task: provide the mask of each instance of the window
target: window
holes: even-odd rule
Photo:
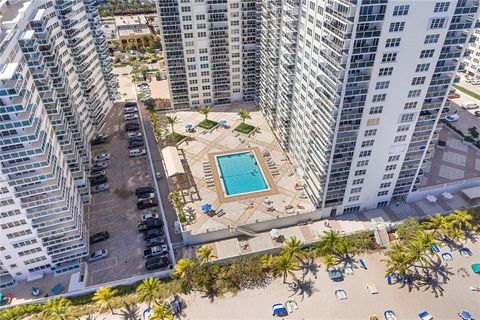
[[[444,12],[448,11],[450,2],[439,2],[435,4],[434,12]]]
[[[408,14],[409,9],[409,5],[396,5],[394,8],[393,12],[393,16],[403,16]]]
[[[389,156],[388,158],[388,162],[392,162],[397,161],[400,159],[400,155],[396,155],[392,156]]]
[[[369,160],[361,160],[357,162],[357,167],[360,167],[367,166],[369,162]]]
[[[205,32],[198,32],[197,35],[197,37],[206,37],[207,35],[207,33]]]
[[[383,54],[382,61],[382,63],[395,62],[397,57],[397,53],[385,53],[387,54]]]
[[[344,209],[343,211],[344,215],[346,213],[351,213],[358,212],[360,210],[360,206],[356,206],[352,207],[349,207]]]
[[[444,28],[445,24],[447,19],[445,18],[434,18],[430,20],[430,29],[439,29]]]
[[[410,90],[408,93],[408,98],[412,98],[420,96],[421,92],[421,89],[417,89],[413,90]]]
[[[353,196],[348,198],[350,199],[348,200],[349,202],[358,201],[360,198],[360,196]]]
[[[375,136],[377,131],[377,129],[369,129],[371,130],[366,130],[364,134],[365,137],[370,136]]]
[[[386,45],[384,46],[388,48],[393,47],[398,47],[400,44],[401,38],[391,38],[386,40]]]
[[[196,15],[196,20],[205,20],[205,17],[207,17],[203,14],[199,15]]]
[[[428,71],[430,64],[428,63],[424,63],[426,64],[417,64],[416,68],[416,72],[423,72]]]
[[[354,179],[352,182],[353,186],[354,185],[362,184],[364,181],[364,179],[363,178],[359,179]]]
[[[379,196],[384,196],[388,195],[388,192],[390,191],[381,191],[377,193],[377,196],[381,197]]]
[[[388,183],[382,183],[380,186],[380,188],[387,188],[391,186],[391,182],[386,182]]]
[[[370,150],[364,150],[366,151],[362,151],[359,153],[359,157],[365,157],[370,156],[372,151]]]
[[[366,173],[366,169],[361,169],[363,170],[356,170],[355,172],[355,176],[365,175]]]
[[[439,39],[440,34],[435,34],[431,35],[427,35],[424,41],[424,44],[430,44],[437,43]]]
[[[386,94],[375,94],[377,95],[373,95],[372,100],[372,102],[378,102],[385,101],[386,99]]]
[[[182,21],[191,21],[191,16],[183,16],[182,19]]]
[[[394,139],[394,143],[396,143],[405,141],[407,136],[406,135],[402,135],[400,136],[396,136]]]
[[[385,180],[392,179],[394,175],[393,173],[388,173],[390,174],[384,174],[383,176],[383,180]]]
[[[392,32],[399,32],[403,31],[405,26],[405,22],[394,22],[390,24],[389,31]]]
[[[206,54],[208,51],[208,49],[206,48],[200,48],[199,51],[200,54]]]
[[[371,107],[369,113],[370,115],[374,114],[378,114],[382,113],[383,109],[383,106],[377,106],[375,107]]]
[[[429,58],[433,57],[434,51],[436,50],[432,49],[428,49],[426,50],[422,50],[420,56],[420,58]]]
[[[355,187],[354,189],[353,187],[350,191],[351,194],[358,193],[360,193],[362,191],[362,187]]]
[[[379,81],[381,82],[377,82],[375,88],[377,90],[384,89],[388,89],[390,82],[391,81]]]
[[[417,102],[407,102],[406,104],[405,102],[404,109],[404,110],[413,109],[415,109],[417,106]]]
[[[379,76],[387,76],[391,75],[393,71],[393,67],[390,67],[386,68],[380,68],[379,72]]]
[[[412,85],[423,85],[425,83],[426,77],[414,77],[412,80],[411,86]]]
[[[413,121],[413,120],[415,113],[408,113],[406,114],[402,114],[400,117],[400,122],[402,123],[409,122]]]
[[[184,37],[187,38],[193,38],[193,33],[184,33]]]
[[[189,7],[181,7],[181,12],[185,13],[186,12],[190,12],[191,10],[191,8]]]
[[[363,141],[361,145],[361,147],[366,147],[373,146],[374,142],[374,140],[365,140],[367,141]]]
[[[380,121],[380,118],[371,118],[373,119],[368,119],[366,124],[367,126],[371,126],[378,125]]]
[[[409,125],[401,125],[397,127],[397,132],[404,132],[409,130]]]
[[[385,171],[391,171],[396,169],[397,165],[395,164],[391,165],[387,165],[385,169]]]
[[[385,207],[388,206],[389,201],[381,201],[377,203],[377,208]]]

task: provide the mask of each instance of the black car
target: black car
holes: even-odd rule
[[[144,144],[143,140],[139,141],[129,141],[128,146],[128,148],[137,148],[143,146]]]
[[[151,247],[161,245],[165,245],[166,243],[164,239],[160,237],[154,237],[156,238],[152,238],[145,240],[145,246],[147,247]]]
[[[136,131],[140,129],[140,128],[139,124],[135,123],[130,123],[126,124],[125,130],[128,132],[129,131]]]
[[[128,138],[129,142],[130,144],[130,142],[139,141],[143,142],[143,137],[139,136],[133,136]]]
[[[164,235],[164,233],[162,229],[149,229],[151,230],[147,230],[144,235],[144,240],[148,240],[152,238],[156,238]]]
[[[102,175],[102,176],[93,177],[89,179],[90,183],[91,186],[100,185],[98,184],[106,183],[108,180],[106,176]]]
[[[154,192],[154,188],[152,187],[140,187],[135,190],[135,195],[137,196],[147,193],[152,193]]]
[[[146,221],[139,224],[138,225],[138,231],[143,232],[144,232],[151,229],[162,228],[164,224],[162,220],[157,218],[158,219],[150,219]]]
[[[148,259],[145,263],[145,266],[147,270],[151,270],[161,268],[167,267],[169,264],[169,260],[167,256],[159,256],[161,257],[156,257]]]
[[[137,105],[137,103],[135,102],[126,102],[124,106],[125,107],[136,107]]]
[[[106,231],[102,231],[104,232],[101,232],[94,234],[90,236],[90,244],[92,244],[103,241],[109,239],[109,233]]]
[[[108,140],[106,139],[100,138],[96,138],[92,140],[91,143],[92,147],[94,145],[97,145],[105,143]]]

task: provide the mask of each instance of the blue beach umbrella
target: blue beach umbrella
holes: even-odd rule
[[[227,125],[228,123],[229,122],[225,119],[221,119],[220,121],[219,119],[219,124],[223,126]]]
[[[193,128],[193,124],[189,123],[185,125],[185,129],[188,130],[194,129]]]
[[[201,208],[203,212],[207,213],[207,212],[211,211],[212,205],[208,203],[204,203],[206,204],[203,204]]]

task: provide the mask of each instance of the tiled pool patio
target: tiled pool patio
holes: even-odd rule
[[[187,215],[192,216],[183,229],[193,234],[197,234],[236,227],[257,222],[270,220],[289,215],[307,213],[315,209],[302,190],[301,183],[293,174],[290,165],[261,113],[254,105],[238,104],[225,107],[218,107],[208,115],[209,119],[217,122],[221,119],[228,120],[228,127],[217,127],[211,130],[206,130],[199,127],[193,132],[185,132],[185,124],[197,125],[206,117],[195,110],[175,112],[175,116],[179,119],[179,123],[175,125],[175,131],[188,136],[187,141],[181,142],[178,146],[186,172],[185,177],[174,177],[170,179],[172,187],[181,189],[181,180],[186,187],[182,192],[186,207]],[[242,149],[257,149],[263,158],[260,162],[267,162],[274,165],[263,166],[262,170],[271,170],[268,176],[272,178],[276,191],[268,194],[260,193],[241,196],[233,201],[221,201],[222,195],[217,194],[221,188],[218,179],[213,183],[207,181],[204,170],[204,164],[209,162],[209,155],[216,153]],[[240,108],[247,109],[250,113],[251,118],[245,122],[255,126],[259,129],[250,136],[232,130],[242,122],[237,113]],[[202,212],[201,208],[204,203],[212,204],[212,210],[219,213],[207,215]]]

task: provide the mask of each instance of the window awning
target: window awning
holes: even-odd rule
[[[171,177],[176,175],[185,173],[184,169],[179,156],[176,147],[167,147],[163,149],[162,150],[162,154],[165,165],[166,171],[168,177]]]

